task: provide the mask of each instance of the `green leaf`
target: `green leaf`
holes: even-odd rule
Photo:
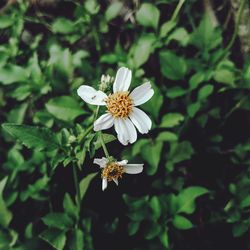
[[[173,87],[167,90],[167,94],[166,92],[167,97],[171,98],[169,99],[174,99],[178,97],[180,97],[186,94],[187,92],[188,91],[178,86],[177,87]]]
[[[151,218],[154,220],[158,220],[160,218],[161,214],[161,204],[159,198],[156,196],[154,196],[150,199],[149,203],[150,207],[152,210]]]
[[[6,177],[0,181],[0,225],[5,228],[7,228],[9,224],[12,219],[12,214],[8,209],[4,200],[3,199],[3,191],[4,189],[8,178]]]
[[[138,231],[140,226],[140,222],[134,221],[130,221],[128,224],[128,232],[129,236],[131,236],[135,235]]]
[[[169,21],[168,21],[162,24],[161,28],[160,29],[160,37],[163,38],[176,26],[176,22],[171,20]]]
[[[69,194],[67,192],[64,197],[63,203],[64,211],[70,216],[74,218],[77,218],[77,208],[73,201],[72,200]]]
[[[178,140],[178,136],[174,133],[167,131],[163,132],[162,132],[157,136],[156,141],[160,141],[164,142],[168,141],[169,142],[173,142]]]
[[[168,42],[172,40],[175,40],[179,42],[183,47],[187,46],[187,45],[189,41],[190,37],[186,29],[182,27],[179,28],[175,30],[170,34],[168,38]]]
[[[0,83],[6,85],[18,82],[18,83],[28,81],[29,76],[29,72],[25,69],[21,67],[16,65],[9,64],[3,68],[0,68]]]
[[[42,218],[43,223],[45,224],[49,227],[51,227],[59,229],[68,229],[72,227],[73,225],[73,221],[67,214],[63,213],[50,213],[48,214]]]
[[[121,2],[113,2],[107,9],[105,13],[105,17],[107,21],[108,22],[117,17],[119,14],[123,6],[123,3]]]
[[[205,99],[212,94],[214,89],[213,85],[208,84],[204,86],[199,90],[198,95],[198,100],[201,101]]]
[[[219,68],[221,69],[216,69],[216,71],[214,73],[214,78],[217,82],[227,84],[233,86],[234,86],[235,77],[233,72],[231,70],[227,69]]]
[[[143,146],[143,150],[141,152],[143,159],[147,161],[149,165],[146,169],[148,175],[154,175],[157,171],[158,167],[161,157],[161,153],[163,145],[163,143],[161,142],[155,142],[157,143],[149,144]]]
[[[159,20],[160,14],[159,10],[155,7],[155,5],[148,3],[143,3],[140,7],[140,8],[136,14],[136,20],[142,25],[146,27],[151,27],[155,29],[157,29]]]
[[[161,230],[161,225],[159,223],[151,221],[149,225],[145,226],[145,239],[150,240],[154,239],[157,235],[158,236]]]
[[[160,61],[161,71],[164,76],[169,79],[174,80],[179,80],[183,79],[187,72],[187,70],[188,70],[186,61],[181,57],[179,57],[172,52],[168,51],[161,51],[160,54]]]
[[[105,144],[106,144],[115,140],[116,140],[116,137],[114,135],[110,134],[102,133],[103,140]],[[98,137],[98,139],[94,142],[95,150],[97,150],[102,147],[100,139],[100,137]]]
[[[84,197],[87,190],[90,184],[93,179],[98,173],[92,173],[88,175],[81,180],[79,185],[80,187],[80,194],[82,200],[83,198]]]
[[[163,231],[163,232],[159,234],[159,238],[164,247],[168,249],[169,247],[169,239],[167,230]]]
[[[83,232],[79,229],[74,229],[74,231],[72,233],[72,239],[70,241],[70,250],[81,250],[85,249],[84,246],[84,237]]]
[[[245,232],[247,232],[249,228],[246,224],[242,223],[238,223],[234,225],[233,226],[233,230],[232,228],[233,235],[234,237],[238,237],[242,236]]]
[[[249,195],[243,199],[240,203],[240,207],[243,208],[250,206],[250,195]]]
[[[183,161],[186,160],[190,159],[191,157],[194,153],[193,147],[192,147],[191,143],[187,141],[185,141],[178,143],[179,142],[175,142],[171,143],[170,151],[168,157],[173,163],[178,163]]]
[[[171,128],[177,126],[184,120],[184,116],[182,114],[178,113],[170,113],[165,115],[164,115],[162,119],[162,121],[160,125],[160,127],[165,128]]]
[[[54,33],[69,34],[73,32],[74,31],[74,27],[75,27],[74,23],[68,19],[64,18],[57,18],[52,24],[52,30]]]
[[[180,215],[176,215],[173,219],[173,225],[178,229],[184,230],[189,229],[193,227],[193,224],[186,218]]]
[[[50,131],[49,129],[25,125],[21,125],[8,123],[6,123],[2,124],[2,126],[5,130],[15,138],[21,141],[21,143],[22,143],[29,148],[33,148],[37,150],[41,150],[45,148],[49,150],[53,150],[58,148],[59,146],[58,141],[55,134]]]
[[[195,210],[195,199],[201,196],[202,195],[207,194],[209,191],[205,188],[197,186],[193,186],[185,189],[177,196],[177,201],[176,199],[177,205],[177,209],[176,213],[180,213],[182,212],[188,214],[192,214]]]
[[[214,26],[209,15],[208,14],[204,15],[204,16],[197,29],[194,30],[191,37],[191,43],[203,51],[208,51],[216,47],[221,43],[222,39],[220,30],[214,28]]]
[[[142,35],[137,42],[134,48],[133,59],[134,65],[137,69],[138,68],[146,62],[147,62],[148,59],[154,48],[153,45],[155,43],[156,39],[155,35],[151,33],[147,33],[147,34]]]
[[[188,115],[192,118],[194,117],[201,107],[201,106],[200,102],[195,102],[197,103],[192,103],[188,105],[187,110]]]
[[[14,19],[7,15],[3,16],[2,14],[0,17],[0,29],[4,29],[9,27],[14,23]]]
[[[58,250],[63,250],[66,242],[66,236],[64,231],[58,229],[52,228],[46,230],[40,234],[40,238],[41,238],[47,242],[54,248]]]
[[[72,121],[77,117],[80,115],[88,113],[81,108],[79,102],[78,102],[73,98],[69,96],[59,96],[61,97],[56,97],[52,99],[49,100],[45,105],[47,110],[58,119],[65,121]]]

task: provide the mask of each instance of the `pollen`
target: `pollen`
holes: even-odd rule
[[[128,92],[116,92],[116,93],[109,95],[107,99],[106,100],[106,104],[109,114],[110,112],[112,116],[116,118],[127,118],[131,112],[132,110],[133,102],[131,98],[130,97]]]
[[[115,162],[112,162],[110,163],[103,169],[101,177],[107,179],[107,181],[112,181],[113,179],[118,180],[120,177],[121,179],[124,172],[124,168],[122,166]]]

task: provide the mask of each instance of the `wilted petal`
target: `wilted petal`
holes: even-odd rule
[[[118,187],[118,180],[117,179],[113,179],[113,180]]]

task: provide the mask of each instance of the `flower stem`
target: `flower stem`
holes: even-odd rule
[[[80,190],[79,183],[77,173],[77,167],[76,162],[73,162],[73,177],[76,193],[76,200],[78,215],[80,218],[81,202]]]
[[[175,21],[180,11],[183,4],[184,4],[185,0],[179,0],[179,2],[175,9],[173,14],[170,20],[173,21]]]
[[[84,138],[90,133],[93,128],[93,125],[89,126],[84,132],[85,133],[80,134],[78,138],[79,143],[81,144]]]
[[[105,155],[105,157],[109,159],[110,157],[106,146],[104,141],[102,132],[100,131],[99,137],[101,142],[102,147]]]

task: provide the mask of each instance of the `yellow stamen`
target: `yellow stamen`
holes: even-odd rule
[[[118,118],[124,118],[128,117],[132,110],[133,102],[129,95],[130,94],[126,91],[127,92],[117,92],[113,94],[109,95],[106,101],[107,108],[109,112],[113,117]]]
[[[118,180],[118,178],[122,178],[122,176],[124,172],[124,168],[122,166],[115,162],[113,162],[109,163],[102,171],[102,175],[101,176],[109,181],[112,181],[113,179]]]

